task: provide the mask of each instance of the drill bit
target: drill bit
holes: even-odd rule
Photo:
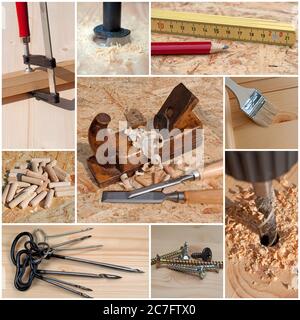
[[[275,197],[274,190],[272,185],[272,181],[265,182],[259,182],[253,183],[253,186],[256,197],[255,203],[256,203],[257,210],[263,214],[264,218],[262,222],[258,227],[262,245],[269,246],[275,245],[278,241],[279,238],[277,233],[277,229],[275,211]]]

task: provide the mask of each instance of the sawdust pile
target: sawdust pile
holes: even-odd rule
[[[227,256],[230,261],[235,264],[243,261],[245,267],[245,271],[259,276],[261,280],[270,282],[279,278],[281,273],[287,271],[292,275],[297,273],[298,230],[297,223],[297,187],[283,179],[279,181],[280,185],[280,191],[276,190],[276,219],[280,238],[278,243],[272,247],[265,247],[261,245],[259,235],[255,232],[256,224],[264,218],[257,210],[255,206],[255,196],[252,188],[240,188],[238,192],[234,194],[234,205],[227,210],[226,221],[226,236]]]

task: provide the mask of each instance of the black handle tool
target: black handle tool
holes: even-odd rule
[[[102,46],[109,46],[118,44],[123,45],[130,42],[130,30],[121,27],[121,2],[103,2],[103,24],[99,25],[94,28],[94,41],[98,44]]]

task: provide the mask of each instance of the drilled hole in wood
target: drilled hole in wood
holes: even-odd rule
[[[274,246],[278,243],[279,239],[279,235],[277,234],[275,241],[272,243],[270,243],[270,239],[268,235],[263,235],[260,240],[261,244],[264,246]]]

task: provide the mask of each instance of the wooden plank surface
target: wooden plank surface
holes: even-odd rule
[[[68,223],[75,222],[75,197],[63,197],[59,198],[54,198],[52,205],[49,209],[45,209],[38,205],[36,208],[28,207],[25,209],[16,208],[12,209],[2,205],[2,219],[3,223],[47,223],[51,222],[58,223]],[[52,159],[56,159],[59,167],[60,167],[71,175],[72,183],[74,185],[75,177],[74,156],[75,156],[74,152],[57,152],[53,151],[49,152],[18,152],[6,151],[2,153],[2,186],[6,186],[6,178],[7,170],[13,169],[16,163],[25,162],[36,157],[49,157]]]
[[[182,246],[186,240],[190,248],[190,253],[195,252],[200,252],[203,248],[207,247],[211,248],[213,255],[213,260],[219,260],[223,261],[223,226],[189,226],[185,225],[175,226],[156,226],[151,227],[151,258],[156,256],[156,254],[162,254],[176,250]],[[202,281],[196,276],[182,273],[167,269],[166,267],[156,268],[156,266],[152,266],[151,271],[151,294],[152,298],[218,298],[223,297],[223,269],[219,273],[207,272],[206,276]]]
[[[51,239],[50,244],[60,243],[69,239],[77,238],[82,235],[91,234],[92,238],[74,246],[81,246],[99,244],[103,245],[102,249],[92,250],[77,250],[60,252],[61,254],[114,264],[122,265],[143,270],[146,273],[138,273],[121,272],[111,269],[72,262],[53,258],[42,262],[39,267],[45,269],[97,273],[104,273],[120,275],[122,279],[113,280],[103,279],[82,278],[55,276],[60,279],[83,285],[94,290],[87,293],[96,298],[148,298],[148,226],[95,226],[92,231],[70,236]],[[9,253],[11,244],[16,235],[21,232],[26,230],[31,232],[37,227],[28,225],[26,226],[7,226],[3,227],[2,246],[3,267],[2,272],[3,278],[3,297],[8,298],[76,298],[77,296],[36,279],[34,280],[31,288],[25,292],[21,292],[15,289],[13,283],[15,268],[10,259]],[[88,227],[81,225],[79,226],[42,226],[43,230],[48,234],[56,234],[74,230],[80,230]]]
[[[211,55],[193,56],[152,56],[151,63],[151,70],[152,74],[186,74],[190,75],[199,74],[232,74],[237,75],[256,74],[260,74],[264,75],[269,74],[297,74],[298,62],[298,55],[297,42],[292,48],[254,43],[224,40],[212,40],[216,42],[229,45],[229,49],[225,52]],[[223,3],[204,2],[198,3],[177,2],[161,3],[151,3],[152,8],[189,12],[196,12],[210,14],[269,19],[273,19],[277,21],[291,23],[297,28],[297,3],[288,2],[272,3],[263,2]],[[152,41],[197,41],[202,38],[152,33]]]
[[[222,78],[79,78],[78,83],[78,168],[78,218],[80,222],[154,222],[222,222],[222,205],[196,205],[178,204],[167,201],[160,205],[140,204],[117,204],[101,203],[100,201],[103,190],[123,190],[119,184],[115,184],[103,189],[99,189],[88,168],[86,160],[93,154],[88,143],[87,135],[90,124],[96,115],[101,112],[108,112],[112,119],[109,127],[114,130],[118,130],[118,121],[125,121],[124,113],[131,108],[139,109],[146,119],[152,119],[158,111],[173,88],[181,82],[199,99],[200,103],[196,106],[195,111],[204,125],[205,144],[204,159],[206,164],[222,159]],[[205,189],[213,188],[215,189],[222,188],[222,176],[214,179],[187,182],[176,187],[165,191]]]
[[[37,90],[48,88],[48,77],[47,70],[42,68],[36,68],[35,72],[27,73],[23,71],[25,70],[5,74],[3,75],[2,90],[2,98],[6,98]],[[75,77],[74,70],[74,63],[73,59],[68,61],[60,62],[55,69],[56,83],[58,86],[73,83],[74,88]]]
[[[131,30],[130,38],[131,42],[121,46],[101,47],[93,41],[93,29],[98,25],[103,24],[102,11],[102,3],[98,2],[90,2],[86,3],[80,2],[77,5],[77,28],[78,32],[77,36],[78,42],[78,74],[83,75],[110,75],[121,74],[125,75],[130,74],[138,74],[145,75],[149,73],[149,54],[148,50],[149,28],[149,7],[148,3],[122,3],[122,16],[121,27]]]
[[[4,149],[70,149],[74,148],[74,143],[75,91],[70,88],[61,88],[68,89],[61,92],[61,103],[54,106],[32,98],[21,96],[19,101],[4,101],[8,103],[2,107],[2,144]],[[49,18],[52,41],[53,54],[58,62],[74,59],[74,3],[48,3]],[[6,2],[2,4],[3,11],[2,54],[2,70],[3,74],[14,72],[24,69],[23,60],[23,46],[18,36],[18,29],[16,19],[15,4]],[[32,54],[44,54],[44,47],[42,36],[40,13],[39,3],[29,3],[29,20],[31,32],[31,36],[30,49]]]
[[[236,82],[247,88],[255,88],[262,92],[268,101],[278,109],[278,114],[271,125],[267,128],[258,126],[243,113],[240,109],[239,104],[237,99],[231,91],[227,89],[229,96],[229,102],[231,113],[233,134],[235,138],[235,144],[236,148],[253,148],[260,149],[269,148],[288,149],[297,148],[298,144],[298,81],[297,77],[275,77],[273,78],[231,78]]]
[[[295,298],[298,296],[297,283],[297,277],[295,271],[295,267],[285,268],[281,268],[276,277],[271,281],[263,277],[267,276],[267,270],[261,270],[260,268],[255,272],[249,272],[245,266],[249,263],[247,254],[238,258],[238,260],[226,259],[226,298]],[[251,187],[248,183],[236,180],[229,176],[226,176],[226,188],[225,195],[233,204],[236,200],[240,190]],[[297,214],[289,217],[285,220],[278,216],[279,214],[288,216],[290,208],[284,212],[277,212],[277,223],[284,229],[279,229],[279,234],[283,234],[286,226],[291,222],[296,224],[295,228],[289,228],[291,237],[297,237]],[[284,176],[289,184],[298,185],[298,166],[296,165]],[[246,243],[244,239],[238,242],[246,248],[256,247],[259,240],[258,234],[254,241],[251,241],[251,244]],[[278,251],[282,248],[284,249],[286,244],[288,247],[290,243],[284,243],[280,242],[278,246],[264,249]],[[273,185],[276,191],[283,191],[283,186],[275,179]],[[229,252],[230,248],[229,244],[226,240],[226,252]],[[237,221],[237,226],[241,224]],[[268,264],[264,267],[268,269]],[[292,284],[297,288],[292,288]]]

